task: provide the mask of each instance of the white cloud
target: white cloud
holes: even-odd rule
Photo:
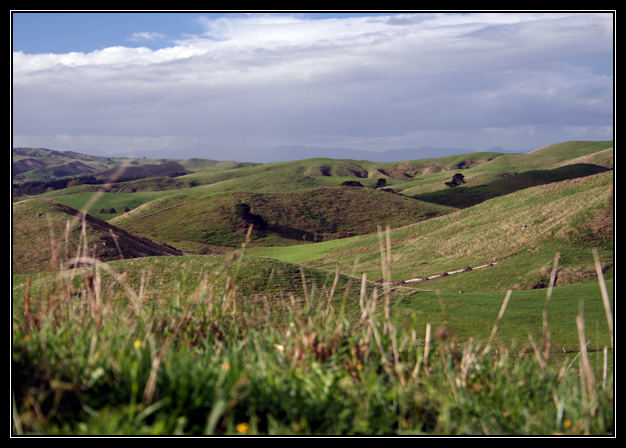
[[[166,35],[161,33],[153,32],[136,32],[127,38],[130,42],[148,42],[163,41],[167,39]]]
[[[217,19],[201,18],[205,31],[197,36],[187,36],[162,49],[111,47],[87,53],[45,54],[13,53],[14,121],[15,135],[61,135],[88,136],[93,146],[99,137],[103,146],[127,139],[129,145],[154,148],[155,143],[171,149],[174,140],[196,144],[216,142],[231,149],[263,143],[350,145],[381,149],[401,142],[416,145],[461,141],[460,135],[473,135],[472,144],[481,147],[480,135],[492,141],[496,134],[503,140],[490,146],[532,145],[526,132],[528,144],[508,141],[507,136],[524,134],[518,130],[540,126],[546,139],[553,123],[554,139],[567,139],[566,126],[604,129],[612,123],[612,39],[612,15],[602,14],[504,14],[415,14],[316,19],[284,15],[239,15]],[[147,40],[165,37],[137,32],[135,37]],[[515,130],[495,133],[487,129]]]

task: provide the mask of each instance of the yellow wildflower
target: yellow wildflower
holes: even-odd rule
[[[134,344],[135,349],[137,349],[141,348],[143,344],[142,345],[142,341],[138,340],[136,340],[135,339]]]
[[[221,366],[222,370],[227,371],[230,369],[230,364],[227,362],[223,362]]]
[[[239,434],[247,434],[249,430],[249,424],[246,422],[242,422],[238,424],[237,424],[235,428]]]

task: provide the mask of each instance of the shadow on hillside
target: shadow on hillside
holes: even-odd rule
[[[324,237],[321,235],[313,232],[290,227],[286,226],[278,225],[267,225],[266,230],[277,234],[283,238],[299,241],[313,242],[317,242],[324,241]]]
[[[261,235],[266,236],[273,233],[283,238],[299,241],[314,242],[319,242],[324,240],[323,236],[313,232],[299,229],[293,227],[277,224],[268,223],[265,218],[258,214],[254,214],[250,212],[250,205],[243,203],[236,204],[236,212],[239,218],[243,220],[247,226],[252,225],[255,231]]]
[[[609,171],[610,169],[602,166],[591,164],[573,164],[549,170],[536,170],[519,173],[502,173],[500,178],[488,184],[471,187],[460,187],[448,188],[432,192],[411,196],[422,201],[459,208],[465,208],[473,206],[486,200],[505,195],[527,188],[572,179],[583,177]]]

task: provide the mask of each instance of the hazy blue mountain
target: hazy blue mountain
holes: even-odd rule
[[[132,155],[136,157],[189,159],[190,158],[199,158],[217,160],[232,160],[244,162],[271,163],[275,162],[292,161],[314,158],[323,158],[365,160],[376,162],[393,162],[450,156],[481,151],[473,149],[424,146],[414,148],[393,149],[382,151],[370,151],[342,148],[332,148],[312,147],[299,145],[261,148],[257,150],[233,150],[223,151],[213,148],[202,149],[198,148],[180,150],[175,152],[167,151],[154,151],[142,152]],[[484,151],[499,152],[512,152],[501,148],[485,148]]]
[[[467,149],[451,148],[439,148],[423,146],[418,148],[397,149],[382,151],[369,151],[339,148],[324,148],[301,146],[285,146],[281,147],[260,150],[254,154],[248,155],[247,161],[256,162],[265,162],[292,161],[304,159],[321,157],[339,159],[367,160],[378,162],[388,162],[410,160],[461,154],[475,152]]]
[[[495,148],[475,149],[426,146],[411,148],[392,149],[380,151],[370,151],[337,147],[330,148],[296,145],[256,149],[224,150],[217,148],[182,148],[178,150],[162,150],[127,152],[114,153],[95,150],[84,150],[83,154],[88,154],[97,157],[125,157],[167,159],[177,159],[182,160],[194,158],[198,158],[225,161],[268,163],[300,160],[314,158],[322,158],[364,160],[375,162],[393,162],[450,156],[484,151],[495,152],[527,152],[525,151],[511,151],[499,147]],[[61,153],[60,151],[46,150],[41,150],[50,153]],[[35,151],[31,147],[23,150]],[[15,152],[21,148],[14,148]],[[63,152],[67,155],[72,152]],[[86,155],[81,157],[91,157]]]

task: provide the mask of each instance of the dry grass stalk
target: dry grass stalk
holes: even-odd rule
[[[328,294],[328,298],[327,303],[329,307],[331,302],[333,298],[338,284],[339,276],[339,268],[337,265],[333,284],[330,293]]]
[[[613,335],[613,319],[609,300],[607,288],[605,283],[599,258],[598,253],[596,249],[593,250],[594,262],[596,271],[601,291],[606,318],[610,333],[611,339],[611,346],[613,349],[613,342],[614,344]]]
[[[11,393],[12,397],[12,417],[13,427],[15,431],[15,433],[19,436],[23,435],[23,430],[20,417],[15,398],[15,394],[13,389]]]
[[[120,246],[119,243],[117,236],[112,230],[113,229],[109,229],[109,232],[116,246],[118,252],[120,256],[120,259],[124,259],[124,256]]]
[[[581,359],[581,367],[583,375],[581,375],[581,387],[584,391],[585,387],[587,392],[587,397],[591,397],[593,395],[594,385],[595,381],[588,354],[584,326],[584,320],[582,312],[582,302],[580,312],[576,319],[577,328],[578,330]]]
[[[424,358],[424,367],[426,372],[428,372],[428,367],[429,369],[428,363],[430,347],[431,337],[431,325],[429,322],[426,326],[425,337]]]
[[[606,389],[607,384],[608,370],[608,348],[609,347],[605,346],[603,352],[603,379],[602,386],[603,384],[603,389]]]
[[[378,297],[378,292],[375,287],[372,291],[372,297],[369,308],[366,306],[365,316],[366,316],[368,324],[368,328],[366,336],[366,342],[368,345],[371,340],[372,332],[372,317],[374,314],[377,305]]]
[[[486,355],[490,350],[494,339],[499,327],[501,321],[509,302],[513,290],[508,290],[501,306],[497,319],[495,323],[488,341],[485,347],[480,356],[482,357]]]
[[[386,356],[382,343],[381,338],[375,323],[373,320],[372,316],[370,316],[369,327],[372,331],[378,347],[380,356],[383,364],[383,366],[389,375],[392,376],[393,374]]]
[[[86,214],[82,214],[81,226],[81,230],[80,241],[82,242],[82,246],[81,248],[79,243],[79,254],[82,254],[82,256],[88,256],[88,242],[87,233]]]
[[[529,332],[528,336],[531,346],[532,347],[535,354],[535,356],[542,370],[545,370],[547,366],[547,359],[545,358],[531,334]]]
[[[54,234],[53,226],[52,221],[50,215],[46,215],[48,226],[49,231],[50,257],[50,267],[55,271],[58,267],[57,265],[58,261],[58,250],[59,250]]]
[[[307,288],[306,280],[304,272],[301,268],[300,270],[302,283],[303,292],[306,306],[309,307],[310,305],[310,299],[311,299],[309,294]]]
[[[245,238],[243,243],[242,244],[242,249],[245,249],[247,246],[251,241],[251,236],[254,226],[253,224],[250,224],[247,230]]]
[[[64,239],[65,244],[64,248],[65,248],[64,258],[66,261],[69,257],[69,236],[71,228],[71,222],[69,219],[66,221],[66,225]]]
[[[571,366],[571,364],[569,358],[570,357],[566,357],[562,364],[562,366],[559,370],[558,374],[557,375],[557,383],[561,383],[564,379],[567,372]]]
[[[404,377],[402,366],[400,360],[400,356],[397,341],[396,332],[394,327],[390,324],[390,333],[392,341],[392,348],[393,354],[394,368],[399,379],[402,387],[406,387],[406,381]]]
[[[551,273],[549,285],[546,296],[546,300],[544,306],[542,314],[543,330],[543,359],[548,359],[551,348],[551,341],[547,317],[548,308],[551,298],[552,293],[556,280],[557,270],[560,257],[560,253],[556,252]]]
[[[399,352],[404,352],[405,348],[409,341],[409,336],[407,333],[404,338],[400,345],[399,350]]]
[[[93,295],[94,299],[94,303],[93,316],[96,321],[96,327],[98,331],[96,331],[97,334],[102,324],[102,306],[101,283],[102,283],[99,265],[95,265],[95,273],[93,277],[92,290]]]
[[[379,247],[381,255],[381,269],[385,302],[384,312],[386,324],[385,327],[385,333],[389,332],[390,313],[391,291],[391,247],[390,228],[388,225],[384,235],[379,225],[378,227]]]
[[[26,328],[30,330],[32,318],[30,308],[30,299],[31,279],[30,275],[27,279],[26,290],[24,301],[24,315]]]
[[[473,349],[474,338],[470,338],[464,348],[463,351],[459,373],[456,378],[458,386],[465,387],[467,383],[467,377],[475,360],[476,360],[476,355]]]
[[[162,359],[165,354],[170,342],[172,338],[172,334],[171,333],[162,345],[161,349],[157,355],[152,354],[151,365],[151,371],[147,382],[144,391],[144,404],[150,404],[153,400],[154,393],[156,389],[156,383],[158,375],[158,370]]]
[[[363,272],[362,276],[360,294],[359,302],[360,308],[362,312],[362,316],[361,318],[363,322],[367,317],[366,314],[366,294],[367,274]]]
[[[145,321],[146,317],[140,295],[139,295],[129,286],[127,278],[125,274],[119,274],[108,265],[94,258],[86,256],[82,256],[71,260],[73,266],[82,265],[86,265],[97,266],[105,271],[114,278],[119,285],[123,287],[127,296],[133,304],[137,315]],[[63,273],[64,276],[70,277],[74,274],[70,273]]]

